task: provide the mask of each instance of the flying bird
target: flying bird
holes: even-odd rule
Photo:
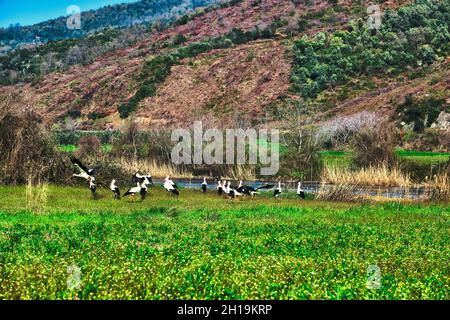
[[[202,182],[201,188],[204,194],[205,193],[207,192],[207,186],[206,177],[204,177],[203,184]]]
[[[85,179],[89,181],[91,181],[89,180],[95,181],[95,179],[94,175],[96,174],[97,170],[96,168],[87,168],[79,159],[72,157],[71,160],[72,164],[79,169],[79,174],[73,174],[74,177],[77,177]]]
[[[114,196],[114,200],[120,200],[120,198],[121,196],[119,187],[116,184],[116,180],[112,180],[111,184],[110,185],[110,190],[113,192]]]
[[[178,186],[171,180],[170,180],[169,176],[167,176],[164,181],[164,187],[166,190],[168,192],[173,195],[179,196]]]
[[[305,195],[304,191],[301,187],[302,183],[300,182],[298,182],[297,194],[299,197],[300,198],[304,200],[305,199]]]

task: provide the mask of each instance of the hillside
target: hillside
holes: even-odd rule
[[[0,44],[9,47],[13,49],[27,44],[44,43],[48,41],[82,37],[94,31],[103,29],[109,27],[125,27],[142,23],[150,24],[160,19],[165,19],[170,20],[179,15],[185,14],[199,7],[210,5],[220,1],[212,0],[144,0],[136,2],[108,6],[95,10],[83,11],[81,14],[81,28],[72,30],[67,29],[67,17],[61,17],[30,26],[11,26],[8,28],[0,28]]]
[[[420,6],[404,11],[399,17],[396,12],[399,4],[393,0],[380,3],[382,10],[393,10],[387,21],[394,23],[401,21],[405,26],[401,32],[409,35],[422,30],[422,34],[416,34],[417,44],[402,42],[396,47],[382,45],[388,35],[395,34],[395,29],[390,25],[381,33],[373,35],[353,21],[366,18],[364,5],[349,0],[331,1],[245,0],[234,1],[228,6],[198,12],[162,30],[151,29],[132,45],[106,52],[90,63],[83,65],[79,64],[44,75],[37,81],[1,87],[0,92],[4,100],[7,95],[18,108],[24,105],[32,106],[49,126],[56,128],[99,129],[119,129],[130,116],[144,128],[165,129],[191,125],[193,120],[204,120],[207,124],[227,127],[237,125],[281,125],[291,114],[292,109],[313,121],[325,121],[338,116],[346,116],[363,111],[373,111],[395,118],[396,111],[410,93],[419,101],[431,95],[439,99],[448,98],[449,71],[448,67],[449,35],[445,19],[449,16],[448,5],[443,2],[439,8],[429,7],[428,15],[437,17],[432,23],[425,13],[421,19],[414,16]],[[370,52],[358,46],[358,41],[367,41]],[[448,109],[448,100],[438,108],[443,112]],[[303,53],[314,50],[315,60]],[[440,19],[433,10],[443,11]],[[439,26],[428,33],[431,24]],[[361,61],[370,55],[373,60]],[[332,41],[344,41],[338,46]],[[351,38],[360,39],[353,44]],[[337,60],[337,52],[343,56]]]

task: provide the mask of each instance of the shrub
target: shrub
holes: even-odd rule
[[[145,63],[140,75],[139,78],[143,81],[140,87],[132,98],[127,102],[120,105],[118,109],[121,118],[124,119],[128,118],[131,113],[135,111],[140,101],[148,97],[150,97],[156,94],[156,86],[164,81],[171,72],[171,67],[178,61],[171,55],[163,55],[161,56],[157,56],[149,60]]]
[[[307,178],[313,180],[318,177],[322,169],[322,164],[319,153],[322,147],[320,141],[316,139],[316,133],[312,130],[304,130],[299,133],[294,133],[284,134],[282,138],[283,140],[283,145],[287,146],[287,150],[281,154],[280,165],[280,176],[292,176],[293,174],[297,177],[303,179]]]
[[[322,125],[318,133],[319,137],[324,140],[324,143],[331,148],[337,148],[348,143],[356,133],[363,129],[381,121],[381,118],[377,114],[369,112],[361,112],[350,116],[337,117],[330,121]]]
[[[381,73],[390,70],[403,71],[409,66],[418,66],[430,64],[435,61],[437,56],[446,57],[449,50],[448,14],[450,8],[446,2],[422,0],[401,8],[397,12],[392,10],[386,10],[384,14],[381,29],[377,32],[368,29],[367,25],[362,21],[352,22],[346,31],[339,30],[330,35],[323,32],[319,33],[312,37],[303,37],[295,42],[293,49],[294,62],[291,75],[292,90],[306,98],[314,99],[322,92],[331,87],[344,84],[353,76],[365,75],[369,76],[374,72]],[[333,15],[330,11],[323,20],[333,20]]]
[[[372,127],[367,127],[359,131],[352,139],[350,144],[353,151],[353,162],[359,167],[364,167],[384,165],[391,166],[395,161],[395,155],[396,139],[394,135],[394,127],[386,122],[381,122]]]
[[[171,162],[171,152],[172,144],[169,132],[159,131],[145,131],[147,132],[140,131],[136,122],[130,121],[126,126],[122,134],[119,139],[115,140],[113,144],[112,155],[121,158],[140,159],[153,160],[160,164],[166,164]]]
[[[432,96],[421,99],[417,99],[412,95],[407,95],[404,102],[396,108],[397,118],[404,123],[412,125],[414,132],[420,133],[431,126],[437,119],[441,111],[445,111],[446,104],[444,98],[436,97]]]
[[[99,137],[95,136],[88,136],[86,137],[82,137],[78,142],[78,149],[76,152],[77,157],[84,158],[94,157],[99,155],[101,151],[101,141]]]
[[[69,167],[67,161],[58,150],[51,137],[45,130],[40,118],[30,109],[26,108],[19,112],[15,112],[7,106],[0,111],[0,148],[1,152],[0,163],[0,183],[9,184],[23,184],[27,182],[34,183],[38,181],[44,183],[47,181],[52,182],[63,182],[70,173]]]

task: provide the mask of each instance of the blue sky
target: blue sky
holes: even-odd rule
[[[0,0],[0,27],[7,27],[13,23],[19,23],[22,25],[30,25],[50,19],[62,16],[66,16],[67,7],[71,5],[76,5],[80,7],[81,11],[86,11],[92,9],[96,9],[108,5],[130,2],[135,2],[138,0]]]

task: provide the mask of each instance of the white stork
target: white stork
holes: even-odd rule
[[[203,184],[202,182],[201,188],[204,194],[205,193],[207,192],[207,186],[206,177],[204,177]]]
[[[224,184],[222,184],[222,181],[218,181],[217,191],[219,195],[222,195],[224,191]]]
[[[112,180],[111,184],[110,185],[110,190],[113,192],[114,196],[114,200],[120,200],[120,198],[121,196],[119,187],[116,184],[116,180]]]
[[[147,192],[148,189],[147,188],[145,184],[140,184],[142,183],[137,182],[137,186],[128,190],[124,195],[123,197],[130,196],[128,195],[134,196],[134,195],[139,193],[142,201],[145,199]]]
[[[305,195],[304,191],[301,187],[302,183],[300,182],[298,182],[297,194],[299,197],[300,198],[304,200],[305,199]]]
[[[239,186],[235,189],[239,191],[237,192],[243,192],[244,190],[243,181],[241,180],[240,179]]]
[[[147,186],[149,185],[153,185],[153,182],[151,174],[149,173],[146,175],[140,175],[137,171],[133,177],[133,181],[136,182],[138,182]]]
[[[91,190],[93,198],[96,199],[96,186],[93,181],[94,181],[94,178],[93,177],[89,177],[88,179],[89,185],[89,189]]]
[[[255,187],[247,186],[243,185],[241,180],[239,186],[237,189],[237,191],[246,195],[253,196],[259,193],[258,191],[264,189],[270,189],[274,187],[274,185],[267,184],[256,188]]]
[[[225,193],[228,195],[229,199],[233,199],[239,196],[242,196],[242,194],[235,189],[230,186],[231,185],[231,181],[230,180],[226,186]]]
[[[281,183],[282,182],[279,182],[278,186],[279,187],[275,189],[274,192],[274,197],[278,199],[282,192]]]
[[[171,181],[169,176],[167,176],[164,181],[164,187],[166,191],[173,195],[174,195],[178,196],[179,194],[178,187],[172,180]]]
[[[95,179],[94,175],[96,174],[97,170],[98,169],[92,168],[87,168],[79,159],[72,157],[71,160],[72,164],[78,168],[79,170],[79,174],[73,174],[74,177],[77,177],[85,179],[89,181],[91,181],[89,180],[95,181]]]

